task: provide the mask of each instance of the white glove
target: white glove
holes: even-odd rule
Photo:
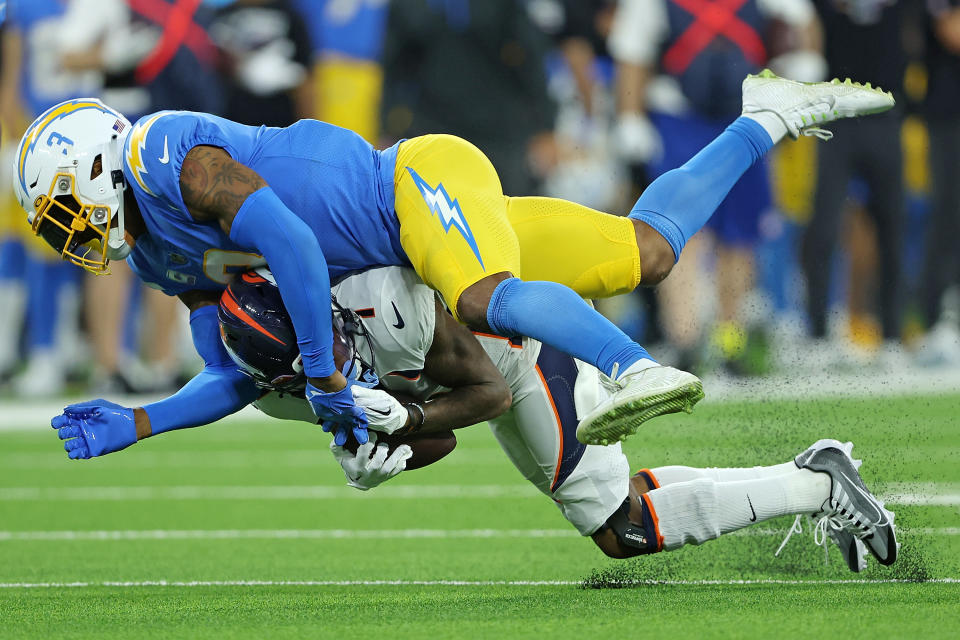
[[[354,384],[351,388],[355,403],[359,407],[366,413],[370,430],[378,431],[387,434],[391,434],[403,428],[406,424],[408,417],[408,410],[395,398],[382,390],[367,388]]]
[[[330,449],[344,471],[348,485],[363,491],[373,488],[398,474],[405,469],[407,460],[412,456],[413,452],[409,445],[404,444],[400,445],[388,456],[389,446],[385,443],[376,444],[376,432],[369,432],[369,442],[359,446],[355,455],[331,441]]]
[[[624,160],[637,163],[645,163],[663,154],[662,141],[658,131],[645,115],[637,113],[623,113],[619,117],[615,125],[614,133],[616,149],[620,157]]]

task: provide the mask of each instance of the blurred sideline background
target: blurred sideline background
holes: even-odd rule
[[[26,125],[49,106],[75,96],[98,96],[132,120],[164,108],[213,112],[247,124],[280,126],[313,117],[355,130],[379,148],[422,133],[452,133],[468,138],[492,158],[508,195],[551,195],[623,216],[649,181],[686,160],[739,114],[739,81],[768,65],[783,76],[810,81],[839,76],[879,84],[899,99],[895,112],[837,126],[833,142],[786,141],[738,185],[712,223],[691,242],[674,272],[661,287],[598,303],[601,309],[657,358],[706,376],[708,395],[946,391],[960,389],[960,261],[960,3],[956,0],[751,0],[723,4],[700,0],[120,0],[12,0],[5,3],[0,52],[0,123],[3,129],[0,186],[0,406],[10,418],[30,400],[169,393],[202,367],[190,341],[186,310],[178,301],[139,285],[123,263],[112,263],[112,277],[93,277],[62,261],[32,236],[9,186],[13,154]]]

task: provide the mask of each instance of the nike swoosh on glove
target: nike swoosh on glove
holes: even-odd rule
[[[51,426],[57,430],[59,438],[64,441],[64,447],[70,459],[87,459],[121,450],[137,442],[137,436],[133,410],[102,399],[97,399],[87,402],[74,404],[65,408],[63,413],[51,419]]]
[[[368,442],[368,421],[365,412],[355,404],[349,383],[345,388],[335,392],[327,393],[318,389],[308,382],[305,389],[305,395],[315,415],[322,420],[322,428],[324,432],[334,432],[334,443],[341,446],[347,442],[348,436],[348,431],[352,430],[354,436],[361,445]]]
[[[368,421],[369,429],[387,434],[391,434],[403,428],[406,424],[408,417],[408,411],[399,401],[387,392],[377,389],[372,389],[354,385],[351,389],[355,402],[366,414]]]

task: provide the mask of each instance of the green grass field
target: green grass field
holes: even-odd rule
[[[794,538],[778,559],[772,555],[791,519],[779,519],[705,545],[624,562],[609,560],[570,527],[549,500],[536,493],[509,464],[484,426],[460,431],[457,451],[436,466],[408,473],[367,494],[345,487],[340,469],[326,449],[327,434],[294,423],[238,421],[162,436],[106,458],[80,462],[68,461],[52,429],[0,432],[0,637],[268,637],[449,638],[582,637],[613,631],[611,638],[669,635],[673,638],[806,636],[957,637],[960,621],[960,396],[703,404],[694,415],[659,418],[626,443],[633,467],[664,465],[738,466],[784,462],[821,436],[853,440],[867,485],[892,497],[902,539],[901,560],[890,569],[872,565],[858,577],[846,570],[834,548],[828,565],[808,532]]]

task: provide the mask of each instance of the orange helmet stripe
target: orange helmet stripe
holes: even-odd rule
[[[276,337],[245,312],[239,305],[228,288],[221,297],[221,302],[228,310],[250,326],[270,338],[283,345],[287,344]]]

